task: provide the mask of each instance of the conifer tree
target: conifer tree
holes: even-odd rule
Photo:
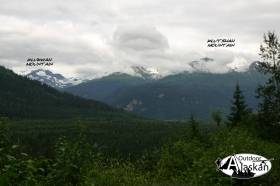
[[[245,102],[245,99],[240,88],[239,83],[237,83],[236,86],[235,91],[233,95],[232,105],[231,107],[231,111],[228,117],[227,116],[230,125],[232,126],[236,126],[244,117],[248,115],[249,111]]]
[[[261,61],[257,63],[257,67],[258,71],[268,76],[268,80],[265,85],[259,86],[258,90],[258,94],[257,96],[260,100],[259,108],[258,112],[259,124],[267,126],[280,126],[280,45],[279,40],[276,34],[272,32],[268,32],[268,33],[264,35],[264,41],[260,48],[260,53]]]
[[[216,124],[218,128],[219,127],[220,127],[222,120],[222,116],[220,111],[216,111],[212,112],[212,118]]]
[[[199,128],[198,124],[199,125],[197,121],[195,119],[193,115],[191,114],[189,121],[189,122],[191,129],[191,136],[192,138],[196,138],[200,136]]]

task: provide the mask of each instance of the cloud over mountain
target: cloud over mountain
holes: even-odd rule
[[[50,70],[67,75],[88,76],[119,71],[130,71],[129,66],[133,65],[157,68],[165,73],[176,71],[191,70],[189,63],[204,57],[210,57],[215,59],[213,63],[209,63],[209,70],[224,72],[228,67],[245,68],[252,61],[257,60],[258,49],[264,32],[268,30],[280,30],[280,14],[278,9],[280,2],[275,0],[257,0],[253,2],[241,0],[232,1],[216,0],[211,1],[201,0],[153,0],[144,0],[140,2],[127,0],[111,1],[86,0],[81,2],[70,0],[66,2],[51,0],[47,1],[41,0],[36,1],[30,0],[25,1],[17,0],[0,0],[0,65],[4,65],[17,71],[26,70],[25,62],[28,57],[50,57],[54,59],[55,64]],[[206,40],[221,37],[236,38],[236,47],[229,49],[213,48],[207,48]]]

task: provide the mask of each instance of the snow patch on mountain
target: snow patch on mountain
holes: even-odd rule
[[[155,67],[147,66],[128,66],[118,73],[123,74],[128,74],[134,76],[140,77],[146,80],[155,80],[163,78],[167,76],[185,72],[193,73],[197,72],[214,73],[226,73],[234,71],[237,72],[241,72],[250,71],[250,65],[254,62],[249,62],[249,60],[243,57],[236,57],[229,63],[223,62],[219,59],[217,60],[206,56],[206,57],[201,58],[190,62],[186,62],[185,68],[177,71],[173,71]],[[76,85],[82,83],[91,79],[96,79],[108,76],[118,72],[111,72],[113,73],[107,72],[92,72],[88,77],[86,76],[82,78],[78,78],[72,77],[68,78],[58,73],[54,73],[49,70],[43,69],[39,69],[31,71],[22,71],[18,72],[19,75],[26,76],[31,79],[36,80],[49,85],[56,88],[64,88]]]
[[[192,72],[197,72],[216,73],[226,73],[234,71],[239,72],[244,72],[249,70],[249,66],[253,63],[248,62],[248,59],[241,57],[235,57],[233,61],[229,63],[227,63],[221,64],[221,62],[209,57],[205,57],[198,60],[193,61],[189,63],[190,67],[192,68]]]
[[[148,67],[146,68],[142,66],[133,66],[131,67],[134,73],[134,75],[141,77],[144,79],[160,79],[162,76],[159,71],[155,68]]]
[[[48,70],[39,69],[30,72],[27,74],[25,76],[33,80],[36,80],[53,87],[56,88],[64,88],[76,85],[86,81],[78,78],[67,78],[60,74],[54,73]]]

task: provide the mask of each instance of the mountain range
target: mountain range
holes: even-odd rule
[[[26,71],[18,73],[29,78],[29,79],[36,80],[55,88],[61,89],[70,87],[89,81],[89,80],[106,78],[108,76],[119,74],[125,74],[130,76],[137,77],[141,78],[145,80],[158,80],[168,76],[179,74],[186,72],[205,73],[211,73],[216,66],[218,62],[214,59],[209,57],[204,57],[186,64],[180,71],[160,71],[156,68],[133,65],[123,71],[119,71],[111,73],[106,72],[102,73],[100,72],[92,73],[91,77],[87,77],[86,79],[81,78],[73,77],[68,78],[61,74],[55,73],[49,70],[39,69],[31,71]],[[233,61],[235,62],[225,65],[222,69],[222,73],[231,72],[242,72],[248,68],[248,62],[245,64],[239,61]]]
[[[232,97],[236,84],[239,83],[246,98],[247,103],[251,108],[255,109],[258,104],[255,95],[255,91],[258,85],[264,83],[266,78],[255,70],[253,64],[247,72],[236,72],[234,71],[222,74],[216,74],[204,72],[185,72],[172,75],[157,79],[144,79],[139,77],[121,73],[115,73],[99,79],[95,79],[81,84],[63,89],[64,91],[90,99],[99,100],[115,107],[122,108],[130,112],[133,112],[147,117],[170,120],[185,119],[191,114],[203,119],[208,119],[213,111],[220,111],[226,114],[229,112]]]
[[[227,114],[229,110],[233,92],[236,84],[239,83],[244,94],[248,105],[254,110],[258,104],[255,95],[255,91],[258,85],[264,83],[266,78],[255,70],[256,63],[252,63],[248,70],[243,72],[238,72],[233,69],[225,73],[211,73],[203,70],[203,64],[211,62],[214,59],[208,58],[204,58],[199,61],[191,63],[197,70],[193,72],[187,71],[164,76],[154,69],[149,69],[138,66],[132,66],[134,73],[130,74],[118,72],[113,73],[103,77],[91,80],[79,80],[74,82],[65,78],[63,75],[51,73],[50,71],[37,70],[28,74],[27,77],[38,80],[44,83],[66,92],[88,99],[97,100],[118,108],[144,116],[154,118],[170,120],[185,119],[191,114],[203,119],[209,119],[212,111],[220,111]]]
[[[39,81],[52,87],[59,89],[67,88],[73,86],[89,81],[88,79],[74,78],[72,77],[68,78],[61,74],[57,73],[53,73],[52,71],[43,69],[38,69],[28,72],[23,72],[19,74],[25,76],[30,79]],[[141,66],[131,66],[131,68],[133,72],[133,76],[141,78],[145,80],[158,79],[162,77],[158,71],[154,69],[150,68],[146,68]],[[116,72],[108,75],[109,76],[117,74],[125,74],[120,72]],[[106,78],[107,75],[102,76]]]

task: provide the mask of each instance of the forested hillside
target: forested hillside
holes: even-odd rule
[[[69,87],[62,89],[64,91],[89,99],[93,99],[101,101],[108,103],[113,99],[114,94],[123,89],[128,89],[126,88],[131,87],[139,85],[146,83],[151,80],[146,80],[139,77],[133,76],[127,74],[121,73],[114,73],[112,74],[99,79],[95,79],[84,83],[79,84],[75,86]]]
[[[116,74],[99,79],[94,80],[75,86],[64,89],[67,92],[87,98],[98,100],[119,108],[122,108],[128,111],[152,118],[165,119],[185,119],[188,115],[193,114],[201,119],[206,120],[211,118],[211,112],[218,110],[226,114],[229,112],[230,100],[232,93],[237,82],[242,86],[247,103],[252,109],[257,109],[256,89],[258,85],[265,82],[266,77],[260,73],[255,68],[255,63],[253,63],[247,72],[230,72],[222,74],[217,74],[202,72],[187,72],[171,75],[158,80],[146,80],[128,75],[122,74]]]
[[[121,116],[123,112],[119,110],[113,109],[105,104],[96,101],[83,99],[69,94],[60,92],[48,86],[37,81],[31,80],[21,76],[17,75],[10,70],[4,68],[0,66],[0,115],[4,116],[20,118],[69,118],[86,116],[87,117],[98,117],[104,115],[110,117],[110,115],[117,115]]]

